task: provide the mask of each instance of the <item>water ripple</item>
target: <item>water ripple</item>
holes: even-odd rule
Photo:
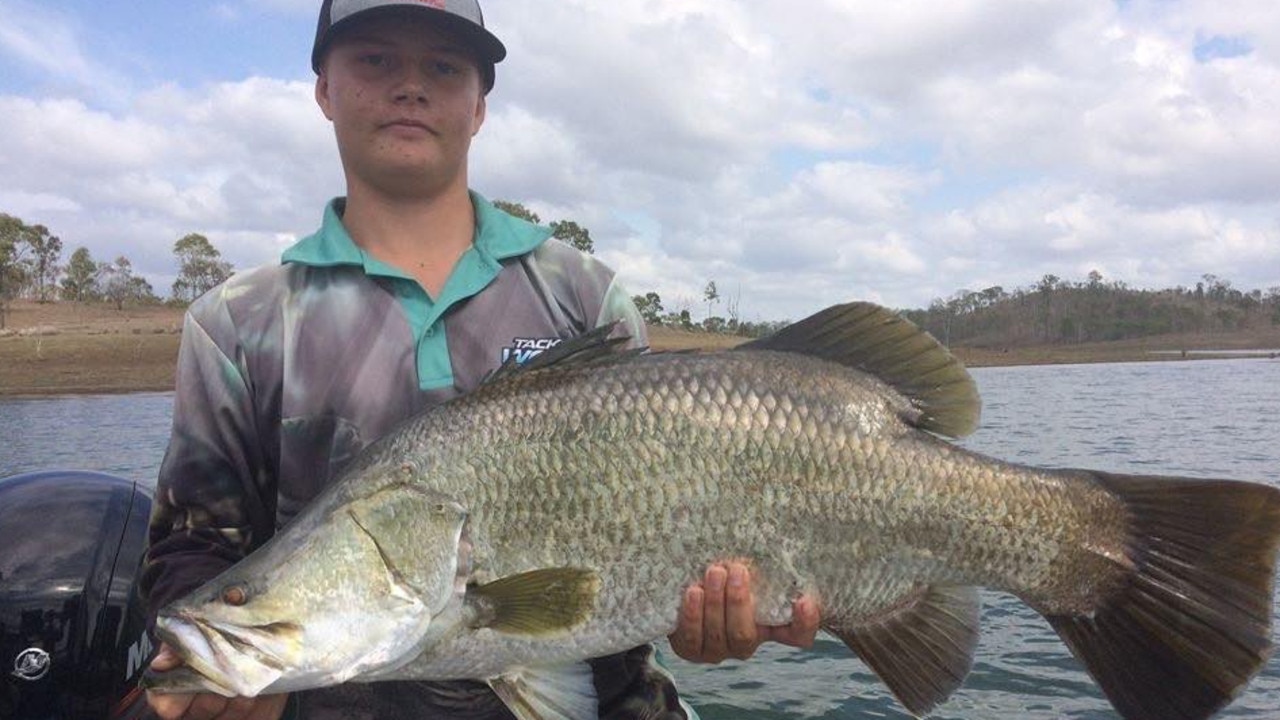
[[[985,398],[983,427],[964,445],[1001,458],[1037,465],[1089,467],[1114,471],[1248,479],[1280,484],[1280,441],[1275,420],[1280,416],[1280,362],[1237,360],[976,369],[973,373]],[[824,636],[810,653],[777,646],[762,647],[757,660],[696,667],[664,653],[684,692],[706,720],[753,718],[771,720],[880,718],[898,720],[911,718],[882,685],[841,643]],[[942,720],[1062,720],[1115,720],[1116,716],[1095,685],[1043,619],[1008,594],[984,592],[983,630],[972,673],[964,687],[930,717]],[[0,475],[61,466],[101,470],[152,482],[169,432],[169,395],[132,395],[0,402]],[[1242,696],[1217,717],[1226,720],[1275,720],[1280,702],[1280,658],[1274,658]]]

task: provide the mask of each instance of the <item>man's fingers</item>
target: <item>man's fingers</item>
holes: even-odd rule
[[[163,720],[279,720],[286,706],[288,695],[277,695],[254,698],[226,698],[213,694],[181,695],[148,693],[148,701],[154,713]]]
[[[728,657],[725,620],[725,594],[728,572],[723,566],[716,565],[709,567],[704,577],[703,632],[701,662],[719,663]]]
[[[247,698],[239,697],[237,698],[230,698],[218,714],[214,716],[214,720],[246,720],[258,702],[258,698]]]
[[[685,592],[678,623],[677,629],[669,638],[672,649],[680,657],[692,662],[698,662],[702,653],[704,592],[700,585],[695,585],[688,588]]]
[[[152,710],[163,720],[214,720],[222,716],[228,705],[228,699],[217,695],[204,693],[192,695],[186,694],[162,694],[147,692],[147,698]]]
[[[150,668],[158,672],[165,672],[176,668],[182,665],[182,660],[174,650],[170,646],[165,643],[161,643],[157,653],[150,663]]]
[[[194,695],[178,694],[162,694],[147,692],[147,700],[153,712],[163,720],[176,720],[183,717],[194,700]]]
[[[746,566],[739,563],[734,563],[729,566],[725,598],[725,617],[727,642],[726,655],[739,659],[746,659],[752,656],[761,642],[755,618],[755,605],[754,596],[751,591],[749,571]]]
[[[676,631],[670,637],[672,649],[679,656],[692,662],[718,663],[730,657],[741,659],[751,658],[764,641],[772,641],[803,648],[812,647],[820,626],[820,611],[816,600],[805,595],[793,603],[791,624],[781,627],[757,626],[755,619],[756,609],[749,568],[744,563],[731,563],[727,566],[713,565],[707,569],[701,586],[693,586],[686,590]]]
[[[155,693],[148,691],[146,695],[148,703],[155,714],[162,720],[175,720],[186,717],[197,699],[197,695],[189,694],[169,694]],[[175,651],[168,645],[162,641],[156,655],[149,664],[150,669],[159,672],[165,672],[175,669],[183,664],[181,659]]]
[[[260,697],[250,713],[244,717],[244,720],[279,720],[283,713],[288,699],[288,694]]]
[[[801,648],[809,648],[814,644],[820,625],[820,612],[817,602],[808,596],[802,596],[793,603],[792,621],[789,625],[772,627],[760,626],[762,639]]]
[[[147,701],[154,713],[162,720],[278,720],[283,713],[289,695],[266,696],[257,698],[226,698],[212,693],[188,694],[166,694],[147,692]],[[156,656],[150,664],[151,669],[160,672],[165,672],[183,665],[182,659],[167,645],[162,642]]]

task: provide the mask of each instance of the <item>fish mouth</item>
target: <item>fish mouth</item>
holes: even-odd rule
[[[255,625],[241,625],[219,621],[180,611],[177,615],[158,618],[156,625],[157,638],[169,645],[183,660],[186,672],[181,667],[170,673],[154,673],[149,683],[154,689],[170,692],[189,690],[191,685],[202,685],[200,689],[228,696],[252,697],[258,695],[282,677],[301,644],[302,627],[293,622],[274,622]]]

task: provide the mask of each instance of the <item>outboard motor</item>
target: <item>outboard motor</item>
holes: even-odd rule
[[[9,720],[133,720],[149,716],[144,696],[135,685],[152,654],[152,644],[146,632],[145,609],[135,586],[144,553],[152,496],[149,490],[123,478],[93,472],[57,471],[20,475],[0,480],[0,719]]]

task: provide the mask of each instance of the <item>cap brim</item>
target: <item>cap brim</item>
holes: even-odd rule
[[[311,61],[313,70],[318,73],[325,53],[338,33],[362,19],[385,13],[414,13],[426,16],[460,38],[475,51],[478,60],[491,65],[499,63],[506,57],[507,51],[502,42],[486,29],[470,21],[443,10],[423,6],[400,5],[376,7],[354,13],[331,25],[317,41],[313,47]]]

